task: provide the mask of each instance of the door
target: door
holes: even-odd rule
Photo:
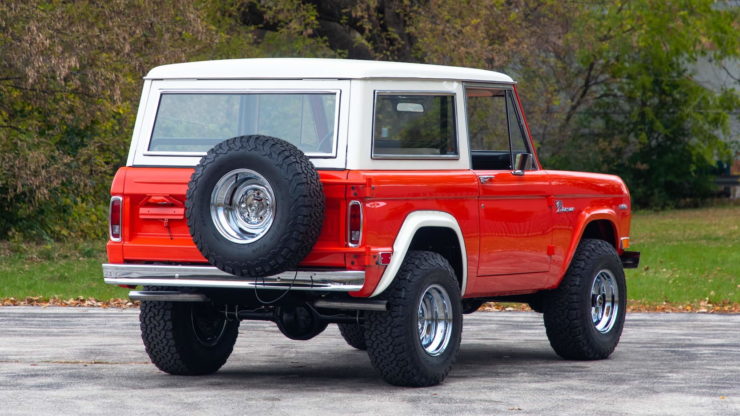
[[[514,171],[514,163],[518,153],[533,153],[524,131],[512,89],[506,88],[468,87],[466,91],[468,123],[472,167],[480,182],[479,206],[480,212],[480,250],[478,276],[486,276],[543,273],[549,271],[552,233],[552,215],[549,203],[550,185],[547,172],[531,166],[521,171]]]

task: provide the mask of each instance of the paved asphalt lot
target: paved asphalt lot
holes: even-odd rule
[[[461,352],[457,363],[443,385],[424,389],[399,388],[386,385],[376,374],[365,353],[351,349],[342,340],[334,324],[313,340],[301,342],[286,340],[272,323],[243,321],[232,359],[215,375],[203,377],[175,377],[159,372],[148,360],[139,337],[138,310],[66,308],[1,307],[0,312],[0,415],[169,414],[185,415],[340,414],[551,415],[740,415],[740,315],[660,314],[630,314],[620,345],[610,359],[596,362],[570,362],[559,359],[549,347],[539,314],[523,312],[482,312],[466,316]]]

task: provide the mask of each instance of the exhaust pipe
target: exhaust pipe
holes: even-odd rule
[[[210,302],[209,298],[206,295],[198,293],[190,293],[175,291],[130,291],[129,296],[130,300],[147,301],[186,302]],[[324,309],[373,311],[380,312],[387,311],[387,301],[383,300],[328,300],[320,299],[313,302],[313,307]],[[255,317],[249,317],[252,319],[260,319]]]
[[[358,310],[382,312],[387,311],[387,301],[383,300],[344,300],[340,301],[319,299],[312,304],[317,308],[347,310]]]
[[[129,291],[129,296],[130,300],[148,301],[183,302],[207,302],[209,301],[208,297],[203,294],[195,293],[187,293],[175,291]]]

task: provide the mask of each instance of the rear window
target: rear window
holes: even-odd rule
[[[453,94],[401,94],[384,92],[376,94],[373,135],[373,158],[405,158],[409,159],[428,158],[458,158],[454,98]]]
[[[338,92],[318,93],[242,93],[238,94],[212,93],[165,93],[161,95],[156,118],[148,150],[152,152],[205,152],[218,143],[232,137],[255,134],[273,136],[290,142],[309,155],[330,156],[334,154],[338,96]]]

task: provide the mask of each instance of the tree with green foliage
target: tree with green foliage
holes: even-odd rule
[[[320,2],[304,0],[201,0],[194,2],[155,0],[148,2],[72,0],[18,0],[0,3],[0,157],[0,239],[12,236],[51,238],[104,235],[107,192],[114,171],[125,161],[143,76],[154,65],[184,61],[271,56],[338,57],[408,61],[469,66],[508,72],[520,81],[522,97],[540,153],[548,167],[617,173],[626,179],[639,206],[664,207],[702,199],[711,193],[711,164],[728,156],[728,141],[739,140],[728,127],[729,115],[738,111],[738,90],[711,91],[695,81],[691,68],[698,59],[739,59],[740,9],[707,0],[633,1],[483,0],[332,0]]]
[[[194,7],[179,1],[162,0],[146,3],[115,0],[103,4],[91,1],[13,1],[0,3],[0,110],[0,237],[16,234],[40,238],[60,238],[79,235],[102,235],[105,231],[106,195],[113,172],[124,162],[135,114],[141,76],[153,65],[188,59],[208,44],[215,36]]]
[[[31,0],[0,2],[0,106],[0,238],[13,237],[48,239],[104,235],[110,181],[117,168],[125,162],[143,77],[155,65],[195,60],[270,56],[337,56],[321,37],[313,37],[316,15],[314,7],[293,1],[268,3],[221,0],[190,2],[155,0],[147,2],[72,0]],[[260,13],[262,21],[251,23],[240,18],[251,10]]]
[[[613,173],[622,176],[628,184],[637,206],[658,208],[695,203],[711,195],[713,188],[713,166],[717,160],[729,160],[730,143],[738,141],[737,133],[729,130],[729,115],[737,112],[740,102],[737,89],[712,90],[697,82],[692,67],[700,58],[721,62],[726,59],[737,59],[740,52],[740,7],[726,7],[711,0],[660,1],[648,0],[578,2],[540,1],[467,1],[465,6],[445,0],[431,0],[421,11],[412,29],[418,41],[416,51],[428,61],[504,70],[515,75],[523,86],[521,90],[534,135],[540,145],[540,155],[548,167]]]
[[[605,2],[589,10],[587,17],[580,20],[572,33],[579,34],[576,51],[579,65],[586,68],[599,68],[592,75],[593,82],[584,81],[581,93],[590,97],[588,105],[573,114],[573,134],[570,144],[584,150],[578,153],[568,152],[561,158],[553,154],[555,165],[611,172],[622,176],[630,186],[635,201],[639,206],[657,208],[695,204],[713,193],[713,167],[718,159],[727,161],[731,158],[730,143],[739,139],[736,132],[730,131],[730,114],[737,113],[740,103],[737,89],[725,88],[717,92],[699,84],[691,67],[701,58],[718,62],[740,58],[740,8],[725,8],[711,0],[671,1],[632,0],[627,2]]]

